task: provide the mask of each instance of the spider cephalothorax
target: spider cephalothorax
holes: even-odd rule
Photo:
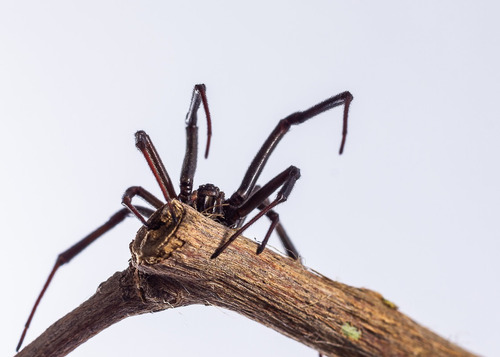
[[[198,186],[200,187],[192,193],[190,199],[187,203],[198,211],[207,216],[219,222],[224,216],[223,208],[224,198],[224,192],[220,191],[218,187],[212,184],[206,184]]]

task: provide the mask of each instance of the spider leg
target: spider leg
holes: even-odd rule
[[[257,250],[257,254],[262,253],[270,237],[271,234],[275,229],[277,233],[284,248],[287,255],[295,260],[299,259],[300,255],[279,220],[279,214],[273,210],[269,210],[266,215],[271,221],[271,225],[268,230],[265,237],[259,246]],[[260,211],[264,209],[271,203],[267,198],[263,203],[257,207]]]
[[[36,310],[50,283],[59,267],[69,262],[77,255],[97,239],[103,235],[125,219],[129,214],[128,209],[123,208],[110,217],[108,221],[102,225],[65,251],[59,254],[53,267],[43,287],[36,300],[28,318],[15,351],[19,351]],[[145,215],[149,216],[155,211],[141,206],[136,206],[136,209]]]
[[[211,118],[208,106],[208,102],[206,96],[206,88],[204,84],[198,84],[194,86],[190,107],[186,116],[186,151],[181,172],[179,200],[186,203],[188,200],[191,194],[193,186],[193,181],[196,169],[197,162],[198,142],[197,112],[202,102],[207,120],[207,141],[205,153],[205,158],[208,157],[210,143],[212,134],[211,127]]]
[[[281,186],[281,188],[276,197],[275,200],[266,206],[255,216],[240,228],[221,246],[215,251],[211,257],[212,260],[219,255],[240,235],[251,225],[264,215],[265,215],[277,205],[286,201],[296,182],[300,177],[300,170],[293,166],[291,166],[285,170],[270,181],[248,198],[241,206],[231,209],[231,213],[240,218],[246,216],[254,209],[261,205],[265,199]],[[276,222],[271,228],[266,235],[267,239],[278,222]]]
[[[268,230],[264,239],[260,245],[256,254],[260,254],[264,249],[271,234],[274,229],[278,235],[287,255],[295,260],[299,259],[300,255],[285,230],[279,219],[279,214],[273,210],[269,210],[266,215],[271,221],[271,225]],[[262,210],[271,203],[267,197],[260,206],[256,207],[260,210]],[[240,228],[244,222],[244,217],[238,223],[236,228]],[[258,191],[261,187],[258,185],[256,185],[252,194]]]
[[[176,220],[171,200],[177,198],[177,196],[171,180],[149,136],[142,130],[137,132],[136,133],[136,146],[143,154],[159,185],[168,205],[174,221]]]
[[[148,191],[143,188],[139,186],[132,186],[127,189],[124,194],[122,198],[122,204],[143,223],[143,225],[147,226],[147,223],[142,214],[131,202],[133,197],[136,196],[142,197],[143,199],[157,209],[163,206],[163,202],[161,201]],[[148,217],[151,214],[147,214]]]
[[[347,127],[349,106],[354,97],[350,93],[346,91],[330,98],[304,111],[294,113],[281,120],[264,143],[250,165],[245,175],[239,188],[229,199],[229,204],[238,205],[245,201],[253,189],[268,159],[279,142],[288,131],[292,125],[298,125],[324,112],[340,105],[344,105],[342,139],[339,151],[339,154],[342,154],[344,147],[347,134]]]

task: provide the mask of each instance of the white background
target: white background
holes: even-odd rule
[[[57,255],[120,209],[121,193],[130,185],[140,185],[161,194],[146,164],[134,145],[134,131],[144,129],[151,135],[172,177],[178,178],[184,150],[184,120],[194,83],[206,83],[213,120],[213,143],[209,160],[200,160],[195,185],[211,181],[229,194],[235,190],[254,154],[280,118],[347,89],[354,94],[345,154],[338,157],[342,110],[337,108],[291,130],[271,158],[259,182],[266,181],[293,163],[303,172],[289,200],[278,209],[283,223],[310,267],[345,284],[374,289],[399,305],[401,311],[443,336],[479,354],[489,356],[500,356],[499,228],[500,80],[499,31],[497,2],[433,1],[352,1],[250,1],[244,5],[228,1],[166,2],[154,1],[10,2],[0,4],[0,128],[2,278],[0,355],[12,355],[28,313]],[[314,351],[240,316],[217,308],[191,307],[125,319],[78,348],[70,356],[124,356],[155,354],[194,356],[316,356]],[[59,271],[37,312],[26,341],[30,342],[53,322],[90,296],[102,280],[127,266],[129,244],[140,223],[131,218]],[[261,239],[269,223],[263,220],[245,235]],[[205,123],[200,119],[201,148],[204,144]],[[271,244],[279,248],[276,237]]]

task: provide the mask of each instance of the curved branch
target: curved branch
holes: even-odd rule
[[[97,293],[86,302],[50,327],[37,339],[20,352],[17,356],[63,356],[103,329],[128,316],[194,304],[211,304],[235,311],[315,349],[328,356],[475,356],[421,326],[397,310],[396,306],[383,298],[379,293],[365,289],[351,287],[331,280],[303,266],[298,262],[268,250],[256,256],[257,244],[243,237],[239,238],[216,259],[209,259],[215,249],[231,236],[232,231],[177,201],[173,201],[177,222],[172,222],[169,208],[159,209],[149,220],[149,230],[142,227],[131,246],[132,264],[125,272],[117,273],[100,286]]]

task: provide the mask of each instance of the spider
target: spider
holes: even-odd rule
[[[342,138],[339,153],[343,153],[347,132],[348,110],[353,97],[347,90],[321,102],[304,111],[294,113],[280,120],[260,149],[251,163],[238,189],[227,199],[222,191],[213,184],[205,184],[193,191],[193,182],[197,163],[198,139],[197,114],[201,104],[204,107],[207,123],[207,140],[204,158],[208,157],[211,139],[211,118],[204,84],[196,84],[194,88],[190,105],[186,118],[186,149],[180,177],[180,193],[177,194],[170,178],[149,136],[143,131],[139,131],[135,134],[136,146],[143,154],[159,185],[174,220],[176,220],[171,200],[177,199],[222,224],[237,229],[212,255],[210,259],[215,259],[239,236],[251,225],[265,214],[270,219],[271,224],[264,238],[257,248],[256,254],[260,254],[264,249],[272,232],[276,230],[288,256],[294,259],[299,259],[298,253],[279,221],[279,215],[273,210],[275,206],[286,201],[300,175],[300,170],[294,166],[289,167],[261,187],[256,184],[259,177],[267,161],[279,142],[292,126],[300,124],[320,114],[337,106],[344,105]],[[165,203],[140,186],[132,186],[125,191],[121,202],[125,207],[117,212],[106,222],[67,250],[59,254],[53,267],[33,307],[26,323],[16,350],[20,349],[35,312],[57,269],[62,265],[68,262],[94,241],[126,218],[130,213],[136,216],[144,225],[148,226],[147,218],[154,213],[152,209],[132,204],[132,197],[139,196],[156,209],[163,207]],[[245,219],[255,208],[260,211],[245,224]],[[281,187],[275,198],[271,203],[268,197]]]

